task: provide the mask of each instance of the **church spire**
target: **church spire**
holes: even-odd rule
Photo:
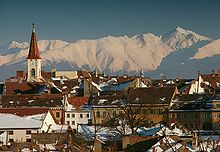
[[[27,59],[41,59],[41,57],[40,57],[38,48],[37,43],[36,35],[35,31],[34,22],[32,25],[32,32],[30,45],[29,52]]]

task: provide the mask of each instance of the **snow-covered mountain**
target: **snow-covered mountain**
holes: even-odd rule
[[[53,66],[61,70],[74,70],[81,69],[92,70],[97,69],[108,74],[136,74],[143,70],[148,75],[154,77],[158,77],[162,74],[166,75],[170,77],[174,77],[177,75],[175,69],[177,70],[179,74],[187,77],[192,76],[193,70],[187,75],[181,73],[181,67],[185,73],[186,70],[190,71],[195,68],[186,63],[202,61],[200,60],[220,53],[220,50],[218,53],[219,40],[214,41],[208,37],[202,36],[194,32],[178,27],[165,35],[159,36],[150,33],[137,35],[130,37],[126,36],[116,37],[110,36],[94,40],[79,40],[75,42],[67,42],[60,40],[39,40],[38,45],[42,59],[43,66],[48,70]],[[14,41],[6,45],[0,46],[0,78],[1,80],[14,75],[16,70],[26,70],[26,59],[29,48],[29,42],[18,42]],[[189,69],[183,68],[183,65],[187,65]],[[202,71],[201,69],[196,69],[195,74],[198,70]]]
[[[211,57],[215,55],[219,55],[220,53],[220,39],[214,41],[213,42],[206,45],[198,49],[198,52],[190,59],[202,59],[207,57]]]
[[[205,40],[211,41],[211,39],[207,37],[203,36],[200,35],[194,32],[187,30],[184,29],[178,26],[177,28],[172,31],[168,33],[163,35],[162,37],[162,41],[172,48],[176,50],[179,49],[188,48],[194,44],[201,41],[207,41]]]

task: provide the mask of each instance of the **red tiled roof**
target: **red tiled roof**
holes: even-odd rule
[[[143,103],[144,104],[169,104],[171,100],[174,96],[176,92],[176,87],[172,86],[173,87],[169,86],[171,87],[160,87],[142,88],[138,88],[130,89],[128,93],[128,98],[132,103],[139,102]],[[136,101],[137,100],[139,101]]]
[[[51,79],[51,72],[41,71],[41,74],[44,79]]]
[[[201,78],[204,80],[202,81],[209,82],[211,88],[212,87],[213,89],[217,89],[219,87],[218,84],[220,84],[220,76],[219,78],[217,74],[204,74],[200,76],[202,77]],[[206,86],[205,83],[204,86]]]
[[[70,104],[76,108],[78,108],[82,106],[87,103],[88,103],[89,97],[68,97],[68,99],[67,99],[69,104]]]
[[[39,54],[38,46],[37,45],[36,32],[35,34],[34,28],[32,32],[30,47],[29,49],[29,53],[27,59],[41,59],[40,55]]]
[[[77,71],[78,78],[80,78],[82,76],[84,78],[90,78],[91,76],[91,74],[89,72],[85,71]]]
[[[17,94],[19,92],[26,92],[26,91],[35,89],[40,85],[46,84],[42,82],[43,83],[37,82],[20,82],[14,81],[16,82],[10,81],[6,81],[5,84],[6,88],[6,92],[7,96],[9,94]]]
[[[62,85],[60,82],[53,81],[56,87],[59,88],[59,89],[65,91],[63,92],[68,92],[72,91],[75,86],[79,86],[80,82],[79,83],[78,79],[73,79],[69,80],[64,80]],[[68,87],[65,89],[63,89],[63,87]]]
[[[49,109],[50,108],[0,108],[0,113],[14,114],[18,116],[27,116],[40,114],[47,113]]]
[[[43,94],[37,95],[28,94],[24,95],[3,95],[1,99],[0,105],[4,108],[9,107],[62,107],[62,101],[63,97],[62,94]]]

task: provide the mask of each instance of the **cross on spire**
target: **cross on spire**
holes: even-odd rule
[[[35,27],[33,22],[32,24],[32,32],[36,33],[35,32]]]

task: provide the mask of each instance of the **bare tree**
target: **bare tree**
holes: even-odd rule
[[[147,117],[147,111],[150,111],[151,107],[147,107],[147,109],[141,104],[130,104],[132,103],[124,105],[125,104],[122,104],[118,105],[118,106],[120,110],[118,113],[118,114],[111,112],[107,109],[106,108],[107,115],[107,119],[105,123],[105,125],[115,128],[121,135],[126,135],[127,131],[127,130],[131,130],[132,135],[133,134],[136,133],[139,128],[144,127],[149,127],[150,125],[149,120]]]

